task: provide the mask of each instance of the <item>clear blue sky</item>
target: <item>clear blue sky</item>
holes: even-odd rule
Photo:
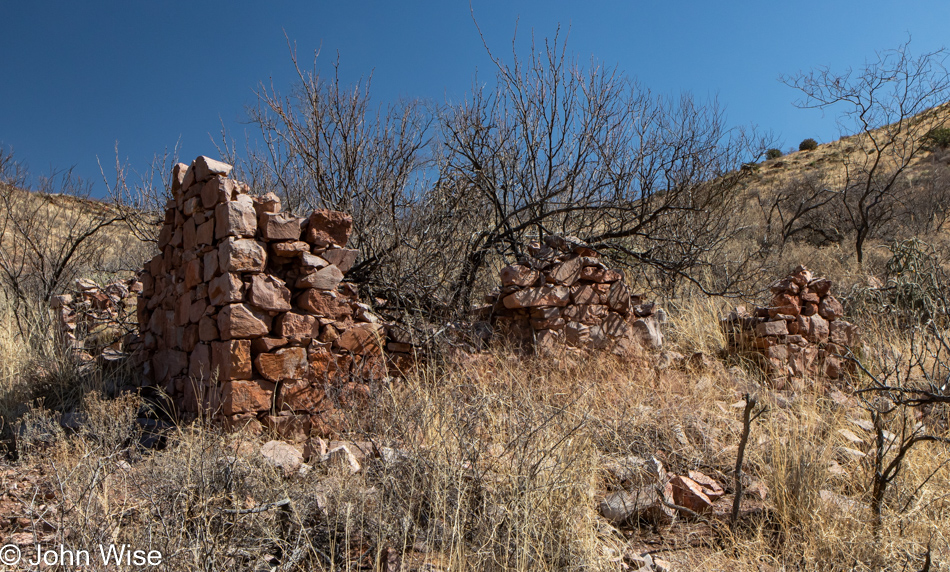
[[[407,95],[442,102],[465,95],[477,70],[487,80],[493,72],[471,18],[468,1],[331,1],[209,2],[0,0],[0,144],[11,147],[34,173],[73,166],[80,175],[100,183],[96,158],[112,165],[115,142],[132,167],[143,169],[153,155],[180,142],[182,160],[216,152],[210,138],[218,138],[222,125],[240,142],[245,136],[245,106],[255,102],[254,92],[261,81],[286,91],[294,81],[285,32],[307,63],[316,49],[322,50],[317,67],[329,71],[338,51],[344,77],[351,80],[373,73],[373,99],[381,105]],[[753,124],[776,132],[784,150],[811,136],[822,142],[838,138],[834,115],[793,108],[794,92],[777,81],[778,76],[821,65],[858,66],[878,50],[896,46],[911,35],[915,52],[941,47],[947,39],[950,5],[946,0],[833,2],[585,1],[473,1],[475,14],[492,49],[507,57],[517,22],[520,38],[552,36],[558,25],[570,30],[569,49],[581,58],[616,66],[656,92],[671,93],[690,91],[699,97],[718,96],[731,125]]]

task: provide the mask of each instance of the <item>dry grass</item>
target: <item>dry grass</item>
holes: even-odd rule
[[[628,363],[607,357],[541,359],[501,352],[460,357],[418,372],[382,390],[352,424],[362,431],[344,437],[359,442],[371,441],[385,454],[363,460],[363,471],[353,476],[341,467],[316,464],[308,473],[285,478],[257,451],[266,436],[225,435],[201,423],[175,430],[162,451],[136,449],[138,398],[103,400],[93,390],[82,399],[87,424],[72,436],[54,432],[56,414],[35,408],[28,414],[34,433],[21,437],[19,459],[10,470],[41,475],[30,485],[44,494],[27,505],[34,518],[49,521],[41,541],[75,546],[115,541],[161,550],[169,570],[271,569],[271,564],[296,562],[290,569],[381,569],[401,558],[406,570],[620,570],[624,553],[651,551],[680,569],[739,570],[789,569],[844,570],[918,569],[929,542],[939,563],[947,553],[949,472],[940,468],[950,457],[942,445],[920,445],[887,499],[881,538],[874,537],[866,507],[872,469],[867,461],[842,462],[838,447],[860,447],[843,439],[840,428],[862,433],[850,420],[865,415],[859,406],[835,403],[824,390],[806,391],[790,400],[770,393],[742,368],[656,369],[654,355]],[[742,409],[733,406],[746,391],[756,391],[771,411],[754,425],[745,470],[769,491],[764,502],[750,492],[738,528],[721,525],[716,532],[702,524],[680,520],[670,526],[620,531],[608,526],[596,512],[597,502],[613,484],[604,468],[608,460],[630,455],[661,458],[672,473],[698,468],[730,488]],[[673,350],[714,353],[722,342],[714,326],[719,305],[698,297],[675,308],[669,330]],[[3,338],[5,383],[22,373],[14,365],[29,357],[8,338]],[[868,345],[900,345],[894,331],[871,331]],[[248,515],[228,513],[285,499],[289,506]],[[821,490],[841,495],[838,501],[822,500]],[[729,494],[716,504],[725,512],[732,503]],[[830,468],[836,459],[847,474],[835,474]],[[932,473],[936,473],[914,496],[910,494]]]

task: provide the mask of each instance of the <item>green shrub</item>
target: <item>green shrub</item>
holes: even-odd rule
[[[783,156],[783,154],[781,150],[774,148],[772,148],[767,150],[766,154],[766,158],[769,160],[777,159]]]
[[[923,138],[922,141],[926,147],[933,149],[937,148],[944,149],[950,146],[950,128],[946,127],[939,127],[930,130]]]
[[[815,139],[811,138],[807,138],[800,143],[799,147],[799,151],[808,151],[813,150],[817,148],[818,144]]]

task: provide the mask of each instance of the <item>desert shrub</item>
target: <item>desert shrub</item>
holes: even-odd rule
[[[799,151],[808,151],[813,150],[817,148],[818,144],[816,140],[812,138],[807,138],[801,142],[799,146]]]
[[[922,142],[930,149],[945,149],[950,146],[950,128],[946,127],[940,127],[929,130],[924,136]]]
[[[766,159],[771,160],[776,159],[782,157],[783,155],[782,151],[776,148],[772,148],[767,150],[766,155]]]

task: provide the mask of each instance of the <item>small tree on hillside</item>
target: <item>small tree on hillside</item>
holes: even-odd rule
[[[926,133],[944,125],[950,117],[942,107],[950,97],[950,75],[944,64],[949,53],[943,49],[915,56],[910,53],[909,40],[897,48],[881,52],[861,69],[835,72],[825,67],[781,79],[804,95],[795,105],[802,108],[843,107],[838,124],[844,132],[856,134],[857,150],[844,156],[844,176],[833,187],[849,231],[853,231],[855,252],[858,262],[862,263],[866,241],[878,235],[902,210],[902,196],[907,184],[906,171],[927,149]]]

